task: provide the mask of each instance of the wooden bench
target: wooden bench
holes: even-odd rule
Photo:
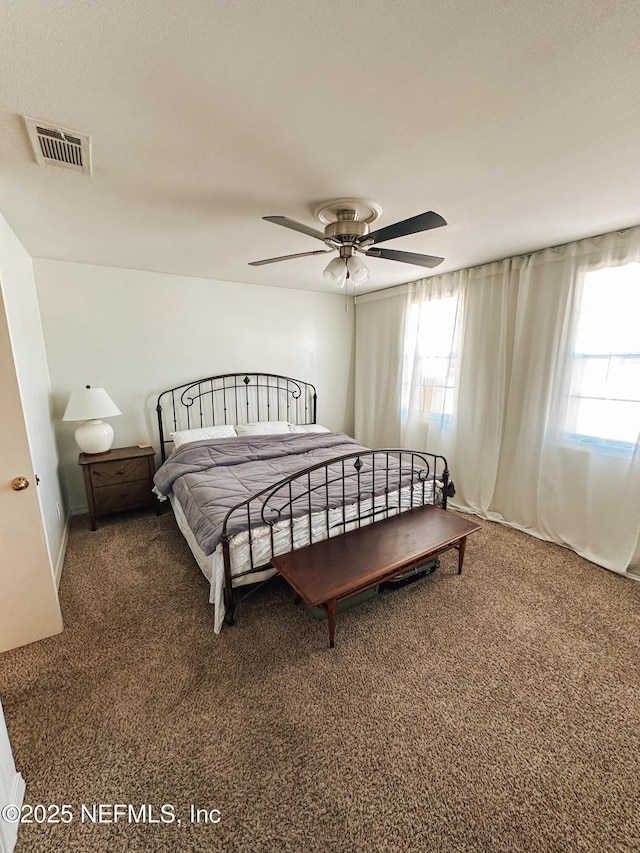
[[[462,572],[467,536],[480,529],[480,525],[466,520],[452,513],[433,506],[422,506],[343,534],[272,558],[272,563],[301,599],[311,606],[321,607],[327,612],[329,632],[329,645],[333,649],[335,637],[336,605],[340,601],[365,591],[429,560],[451,548],[458,547],[458,575]]]

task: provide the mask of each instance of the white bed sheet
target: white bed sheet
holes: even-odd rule
[[[291,538],[290,521],[286,519],[273,526],[273,553],[271,549],[270,528],[266,526],[254,528],[250,548],[248,532],[237,533],[230,541],[230,555],[234,587],[261,582],[277,573],[273,568],[249,575],[236,576],[251,568],[251,553],[254,567],[268,563],[272,555],[291,551]],[[206,555],[199,546],[188,524],[179,501],[172,492],[169,497],[177,523],[210,587],[209,601],[214,605],[214,630],[216,634],[221,631],[225,616],[224,593],[225,577],[222,544],[210,555]],[[329,528],[333,536],[354,529],[358,526],[357,517],[372,514],[369,518],[361,519],[361,525],[369,524],[389,506],[388,516],[398,514],[398,491],[376,497],[374,505],[371,498],[346,507],[344,513],[346,523],[343,527],[343,508],[339,507],[329,510]],[[311,517],[311,535],[314,542],[327,538],[327,516],[325,511],[293,519],[293,542],[297,549],[310,543],[309,523]],[[414,492],[413,506],[433,502],[433,489],[432,480],[424,483],[424,499],[422,482],[403,488],[400,493],[400,508],[404,510],[411,508],[411,488]],[[441,500],[441,484],[438,480],[437,501]]]

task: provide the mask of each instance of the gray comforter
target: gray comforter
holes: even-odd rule
[[[154,480],[156,489],[167,497],[172,491],[178,499],[199,545],[205,554],[211,554],[220,541],[224,520],[230,508],[283,479],[310,466],[338,457],[366,450],[353,439],[342,433],[305,433],[301,434],[265,435],[193,442],[178,448],[157,471]],[[231,535],[248,527],[247,510],[231,516],[228,529]],[[354,470],[346,485],[345,499],[347,503],[358,499],[358,479]],[[255,500],[250,507],[251,526],[261,524],[261,505]],[[312,512],[326,507],[324,488],[313,499]],[[342,484],[330,495],[329,506],[339,506],[342,502]],[[304,514],[309,508],[305,499],[305,506],[297,506],[293,515]],[[361,472],[360,482],[368,470],[366,465]],[[282,494],[277,505],[282,506]],[[306,488],[306,481],[300,488]]]

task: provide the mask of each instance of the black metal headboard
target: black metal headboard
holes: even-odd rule
[[[317,394],[314,385],[304,381],[273,374],[249,372],[220,375],[199,379],[160,393],[156,407],[162,460],[166,459],[166,445],[172,443],[171,433],[180,430],[227,424],[240,424],[261,421],[274,421],[285,420],[295,424],[316,423]]]

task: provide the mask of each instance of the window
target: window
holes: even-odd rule
[[[454,414],[455,394],[455,382],[457,370],[457,332],[458,296],[449,296],[413,304],[409,311],[405,336],[403,375],[402,414],[405,419],[410,411],[420,413],[432,420],[450,420]]]
[[[630,451],[638,441],[640,433],[640,262],[588,272],[583,281],[571,361],[571,372],[564,431],[568,439],[585,447],[606,452],[611,450]]]

